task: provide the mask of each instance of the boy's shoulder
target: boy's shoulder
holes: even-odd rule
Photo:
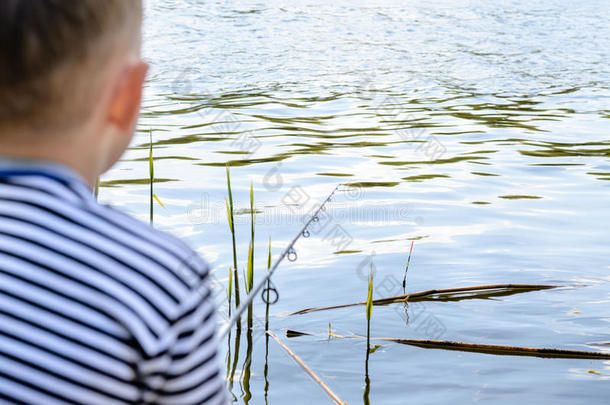
[[[155,262],[163,264],[169,271],[173,273],[192,288],[198,288],[202,281],[207,278],[210,270],[208,263],[193,249],[181,239],[167,232],[156,229],[149,224],[138,219],[110,205],[94,203],[88,205],[88,209],[95,215],[106,221],[114,228],[124,234],[122,238],[129,237],[129,246],[139,253],[151,257]]]

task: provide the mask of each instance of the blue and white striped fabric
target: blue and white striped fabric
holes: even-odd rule
[[[132,403],[155,404],[226,404],[226,395],[217,352],[215,309],[208,283],[208,265],[180,241],[111,208],[98,204],[78,174],[60,165],[0,159],[0,404],[68,404],[107,405]]]

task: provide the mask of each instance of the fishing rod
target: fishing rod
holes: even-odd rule
[[[289,261],[295,261],[297,257],[294,246],[301,237],[307,237],[311,234],[307,229],[311,223],[319,221],[319,213],[324,210],[325,205],[330,201],[341,184],[338,184],[329,195],[311,216],[298,233],[283,251],[279,257],[271,267],[263,279],[255,286],[251,290],[242,302],[240,306],[234,311],[228,322],[220,331],[218,335],[220,339],[224,338],[229,332],[233,325],[237,323],[241,316],[252,302],[257,294],[262,290],[264,285],[271,277],[285,257],[288,257]],[[276,291],[276,298],[273,303],[277,302],[279,298]]]

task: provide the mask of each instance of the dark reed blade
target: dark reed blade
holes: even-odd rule
[[[492,284],[488,285],[472,286],[443,289],[435,289],[406,294],[377,299],[373,300],[373,305],[384,305],[401,302],[430,301],[456,301],[465,299],[482,298],[488,298],[492,296],[509,295],[527,292],[564,287],[557,285],[519,284]],[[325,307],[309,308],[283,315],[289,316],[294,315],[307,314],[307,313],[327,310],[344,308],[361,305],[366,305],[366,301],[346,304]]]
[[[537,348],[494,345],[469,343],[449,341],[423,340],[411,339],[379,338],[378,340],[389,341],[397,343],[420,347],[421,348],[462,351],[496,355],[513,356],[525,356],[547,358],[578,359],[605,360],[610,359],[610,353],[597,352],[574,350],[567,350],[552,348]]]
[[[231,183],[229,167],[227,163],[226,170],[227,183],[228,195],[228,200],[225,200],[226,204],[228,221],[231,233],[232,240],[233,262],[233,276],[235,288],[235,303],[236,307],[240,307],[240,289],[238,271],[237,257],[236,248],[236,236],[235,232],[234,211],[234,207],[232,195]]]
[[[410,250],[407,263],[406,266],[403,280],[402,285],[404,294],[406,287],[406,279],[408,270],[410,263],[412,251],[413,249],[414,241],[411,242]]]
[[[449,341],[394,338],[380,338],[370,337],[371,340],[385,341],[413,346],[426,349],[450,350],[507,356],[521,356],[545,358],[574,359],[603,360],[610,360],[610,353],[606,352],[599,352],[580,350],[569,350],[553,348],[539,348],[512,346],[483,344]],[[347,336],[335,335],[336,338],[355,339],[366,339],[366,336],[352,335]],[[294,331],[295,336],[314,335],[313,333]]]
[[[286,331],[286,336],[287,338],[291,338],[305,336],[311,336],[312,334],[306,332],[302,332],[294,330],[289,329],[287,330]]]

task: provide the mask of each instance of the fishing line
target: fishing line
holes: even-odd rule
[[[249,305],[251,304],[258,293],[262,291],[264,301],[267,290],[275,292],[275,299],[271,303],[276,303],[279,299],[279,292],[273,287],[263,289],[264,285],[271,277],[281,262],[286,258],[292,262],[296,261],[298,257],[294,245],[302,236],[306,238],[310,236],[310,232],[307,229],[311,223],[319,221],[319,213],[325,210],[325,206],[331,199],[341,184],[338,184],[318,208],[311,216],[299,232],[286,247],[262,280],[255,286],[251,290],[242,302],[240,306],[235,310],[229,319],[227,324],[223,326],[219,333],[220,340],[226,336],[234,324],[236,324]]]

